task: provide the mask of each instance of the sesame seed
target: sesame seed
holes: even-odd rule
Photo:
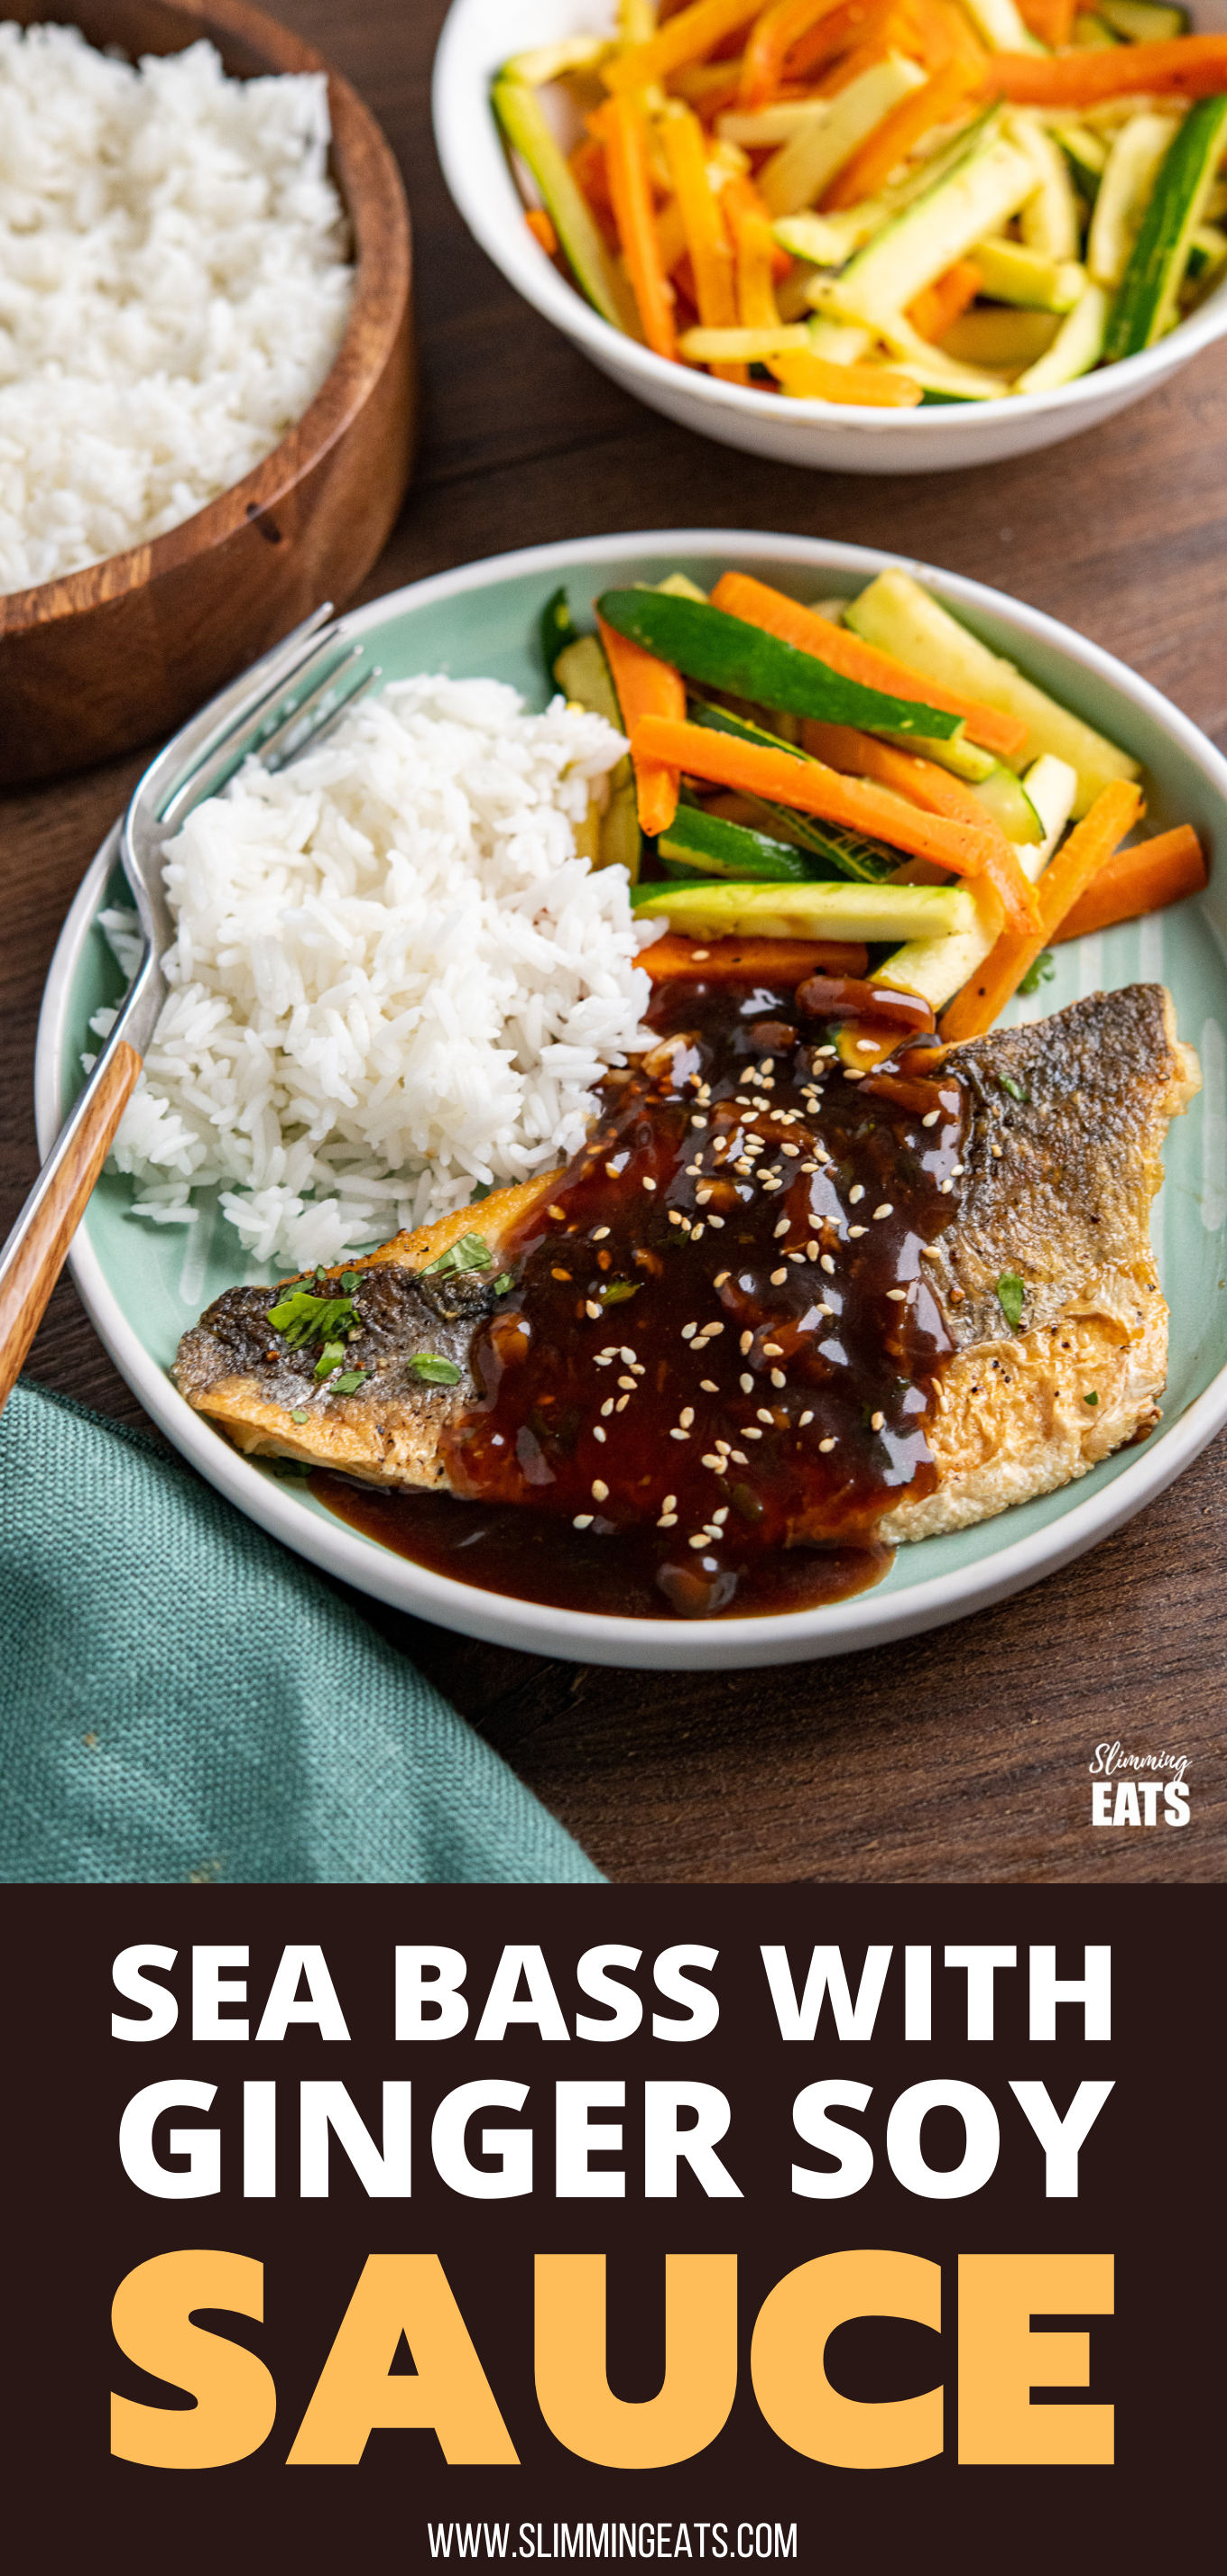
[[[712,1516],[712,1526],[718,1530],[722,1529],[728,1517],[729,1506],[718,1507]]]
[[[1001,1159],[1003,1151],[1000,1145],[994,1141],[991,1145],[991,1151],[995,1159]]]
[[[656,1524],[659,1529],[669,1529],[676,1526],[677,1518],[676,1513],[666,1513],[661,1515]]]
[[[800,1152],[800,1148],[796,1145],[792,1143],[785,1143],[781,1148],[782,1154],[787,1157],[797,1157]]]
[[[763,1344],[764,1355],[771,1357],[782,1355],[782,1347],[773,1341]]]
[[[853,1186],[849,1193],[849,1200],[851,1204],[858,1204],[865,1194],[863,1185],[858,1183]]]
[[[637,1356],[633,1348],[621,1346],[618,1355],[629,1368],[636,1365]]]
[[[858,1082],[865,1078],[863,1069],[847,1067],[844,1071],[843,1078],[847,1081]]]
[[[735,1449],[730,1452],[732,1462],[744,1467],[748,1464],[748,1460],[744,1451]]]
[[[779,1239],[788,1232],[789,1228],[788,1218],[784,1218],[777,1223],[774,1230],[774,1238]]]
[[[796,1264],[804,1262],[805,1254],[801,1251],[790,1251],[786,1257],[789,1262]]]
[[[777,1368],[773,1368],[770,1373],[772,1384],[778,1388],[783,1388],[786,1383],[785,1373]]]
[[[727,1269],[717,1274],[714,1279],[713,1284],[717,1289],[726,1283],[731,1274]]]
[[[954,1182],[953,1178],[947,1178],[940,1185],[940,1190],[942,1194],[949,1194],[953,1192],[954,1186]]]
[[[819,1448],[820,1454],[826,1454],[833,1450],[836,1444],[833,1437],[827,1437],[818,1444]]]
[[[557,1221],[565,1221],[565,1211],[556,1204],[552,1204],[547,1211],[548,1216]]]
[[[692,1228],[690,1238],[692,1242],[697,1242],[700,1238],[704,1230],[702,1222]]]
[[[754,1377],[748,1372],[743,1372],[739,1379],[740,1390],[747,1395],[754,1391]]]
[[[867,1231],[866,1227],[862,1225],[854,1225],[849,1227],[848,1231],[849,1239],[858,1239],[864,1236]]]
[[[709,1321],[703,1329],[706,1337],[713,1338],[722,1334],[725,1328],[722,1320],[717,1319]]]
[[[613,1413],[615,1400],[611,1397],[602,1404],[601,1413],[603,1418],[607,1418]]]
[[[619,1398],[615,1409],[618,1414],[625,1410],[629,1402],[629,1396],[625,1394]]]
[[[692,962],[702,962],[708,959],[710,951],[703,948],[697,948],[691,951]]]
[[[605,1165],[605,1169],[608,1176],[615,1180],[621,1177],[621,1173],[617,1164],[611,1161],[607,1161]]]
[[[925,1128],[930,1128],[939,1121],[940,1111],[935,1108],[923,1116],[921,1123]]]
[[[712,1212],[707,1219],[707,1223],[718,1230],[722,1230],[725,1222],[724,1218]]]
[[[598,1424],[593,1427],[593,1437],[599,1444],[604,1444],[607,1436],[603,1428]]]
[[[721,1454],[727,1457],[730,1452],[730,1445],[728,1441],[722,1438],[716,1440],[715,1445],[716,1450]]]
[[[695,1195],[696,1205],[704,1207],[709,1203],[712,1193],[709,1186],[700,1186],[696,1191]]]
[[[886,1292],[889,1299],[895,1302],[905,1302],[909,1293],[907,1287],[892,1289]]]
[[[814,1417],[812,1410],[807,1410],[802,1413],[799,1418],[799,1423],[800,1427],[805,1427],[812,1422]]]
[[[744,1427],[742,1436],[754,1440],[760,1440],[763,1436],[761,1430],[752,1425],[748,1425]],[[770,1423],[771,1417],[767,1415],[767,1419]]]
[[[619,1387],[629,1392],[635,1391],[636,1381],[634,1377],[622,1375],[616,1380]]]
[[[862,1039],[856,1042],[858,1051],[871,1053],[876,1052],[878,1041]]]
[[[821,1255],[821,1265],[826,1272],[833,1273],[835,1268],[835,1263],[833,1258],[828,1252]]]
[[[574,1517],[573,1525],[578,1531],[587,1529],[592,1526],[593,1514],[582,1514]]]
[[[871,1417],[870,1428],[879,1433],[883,1428],[885,1423],[885,1417],[883,1412],[877,1410]]]
[[[781,1284],[786,1280],[787,1272],[785,1268],[780,1268],[770,1273],[770,1284],[775,1285]]]
[[[739,1348],[742,1354],[748,1353],[752,1346],[753,1340],[753,1333],[749,1330],[744,1330],[740,1338]]]
[[[722,1475],[726,1472],[726,1462],[724,1458],[714,1454],[705,1454],[701,1460],[701,1464],[714,1473]]]
[[[686,1406],[679,1415],[679,1424],[685,1430],[689,1430],[694,1420],[694,1407]]]
[[[696,1321],[690,1321],[681,1328],[681,1338],[685,1341],[689,1341],[696,1333],[698,1329]]]
[[[756,1417],[759,1422],[769,1427],[773,1424],[774,1417],[770,1410],[761,1407],[756,1409]]]
[[[701,1389],[706,1392],[715,1393],[719,1391],[717,1382],[704,1379],[700,1381]]]
[[[601,1315],[601,1306],[595,1301],[590,1299],[585,1301],[585,1312],[590,1320],[599,1320]]]
[[[643,1176],[641,1187],[648,1193],[655,1193],[657,1188],[657,1183],[655,1179],[649,1176]]]
[[[594,1480],[590,1489],[594,1499],[599,1502],[605,1501],[608,1497],[609,1487],[599,1478]]]
[[[669,1430],[668,1436],[676,1440],[685,1441],[689,1436],[686,1430],[674,1427]]]
[[[688,1543],[691,1548],[697,1550],[706,1547],[709,1543],[707,1532],[703,1531],[690,1537]]]
[[[692,1177],[701,1173],[702,1169],[702,1165],[701,1160],[695,1160],[685,1166],[687,1175]]]
[[[591,1239],[595,1242],[601,1241],[607,1238],[610,1232],[609,1227],[603,1226],[594,1230],[593,1234]]]
[[[677,1210],[668,1210],[668,1220],[671,1225],[678,1226],[682,1225],[683,1221],[682,1215]]]
[[[693,1129],[705,1130],[708,1123],[706,1116],[702,1114],[696,1114],[691,1117],[690,1124]]]
[[[887,1218],[893,1213],[893,1203],[885,1202],[875,1208],[873,1215],[875,1221]]]
[[[817,1241],[812,1239],[807,1242],[805,1249],[806,1257],[812,1262],[817,1261],[819,1257],[819,1247]]]

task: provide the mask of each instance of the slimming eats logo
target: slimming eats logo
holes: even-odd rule
[[[1163,1751],[1147,1754],[1128,1753],[1118,1741],[1098,1743],[1088,1768],[1093,1778],[1091,1820],[1093,1826],[1121,1827],[1130,1826],[1154,1827],[1160,1822],[1177,1829],[1190,1823],[1189,1790],[1184,1777],[1188,1757]]]

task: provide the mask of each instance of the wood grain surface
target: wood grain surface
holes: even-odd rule
[[[467,1641],[370,1604],[358,1605],[441,1686],[615,1879],[628,1881],[1221,1880],[1227,1855],[1227,1803],[1221,1754],[1227,1534],[1227,1454],[1219,1441],[1166,1496],[1090,1556],[998,1609],[881,1652],[757,1673],[653,1676],[558,1664]],[[420,469],[403,516],[363,596],[508,547],[620,529],[697,523],[785,530],[892,547],[1000,586],[1081,629],[1138,668],[1227,748],[1227,662],[1220,645],[1227,534],[1227,347],[1206,354],[1149,401],[1069,445],[971,474],[891,480],[803,473],[710,445],[639,407],[599,375],[517,299],[469,239],[446,195],[429,138],[429,67],[444,0],[281,0],[281,17],[335,60],[376,112],[401,161],[414,220],[425,407]],[[34,1174],[30,1060],[41,989],[60,923],[86,864],[136,778],[130,759],[47,789],[0,796],[6,1224]],[[1092,1830],[1088,1761],[1102,1740],[1187,1755],[1193,1820],[1188,1830]],[[141,1418],[64,1280],[29,1358],[33,1374],[129,1422]]]
[[[410,228],[397,168],[375,118],[343,76],[331,75],[332,166],[352,227],[358,273],[344,338],[325,382],[303,416],[250,474],[162,537],[35,589],[0,597],[0,785],[48,777],[171,732],[224,683],[327,598],[342,606],[379,555],[394,524],[410,473],[416,426]],[[65,10],[97,46],[115,42],[130,54],[175,52],[205,36],[235,75],[320,70],[322,53],[241,0],[73,0]],[[14,0],[14,16],[28,23],[47,16],[43,0]]]

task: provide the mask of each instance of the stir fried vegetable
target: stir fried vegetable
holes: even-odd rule
[[[1152,345],[1220,281],[1227,255],[1217,224],[1227,143],[1227,36],[1188,33],[1186,12],[1151,0],[1106,0],[1080,14],[1074,0],[694,0],[680,7],[637,0],[619,10],[617,36],[582,35],[514,57],[494,77],[491,102],[527,197],[525,218],[539,245],[609,324],[641,340],[656,358],[794,399],[876,408],[1040,394]]]
[[[724,572],[710,598],[681,570],[659,585],[607,591],[594,604],[599,633],[579,634],[565,593],[555,592],[541,609],[542,650],[560,688],[611,715],[628,735],[644,834],[635,914],[669,930],[640,960],[650,974],[746,975],[770,949],[773,974],[819,972],[799,959],[826,957],[830,972],[864,978],[880,1019],[907,997],[940,1020],[943,1043],[981,1034],[1020,988],[1030,993],[1053,944],[1188,898],[1207,883],[1199,837],[1187,824],[1130,845],[1145,810],[1140,763],[1001,657],[909,574],[891,569],[851,599],[808,606],[747,573]]]

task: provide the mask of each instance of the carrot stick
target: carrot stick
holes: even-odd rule
[[[963,822],[925,815],[891,792],[866,781],[841,776],[823,764],[693,724],[647,714],[632,732],[632,757],[658,760],[689,774],[815,814],[860,833],[875,836],[913,855],[928,857],[961,874],[978,873],[987,863],[991,833]]]
[[[1062,107],[1086,106],[1128,93],[1168,92],[1194,99],[1227,89],[1227,34],[1204,34],[1151,43],[1082,50],[1048,58],[1029,54],[994,53],[984,63],[983,86],[1018,103]]]
[[[647,714],[682,721],[685,716],[685,687],[678,671],[610,627],[598,616],[599,633],[611,670],[626,732],[633,737],[637,725]],[[638,818],[642,832],[653,836],[667,829],[674,819],[678,802],[679,772],[676,766],[635,755],[632,749],[637,791]]]
[[[956,0],[909,0],[909,11],[915,27],[915,42],[909,49],[931,70],[935,71],[952,59],[959,59],[978,75],[985,58],[985,49],[973,32],[970,21]]]
[[[809,81],[828,64],[874,35],[893,9],[896,0],[843,0],[843,4],[818,21],[806,37],[798,41],[787,65],[789,78]]]
[[[1019,0],[1020,13],[1030,33],[1053,50],[1070,45],[1077,0]]]
[[[708,177],[703,131],[693,111],[674,101],[660,128],[692,267],[700,320],[705,327],[737,327],[734,264],[723,213]],[[745,366],[717,363],[711,372],[729,382],[747,382]]]
[[[622,249],[648,347],[665,359],[677,357],[672,291],[663,268],[656,229],[649,166],[647,121],[637,98],[628,94],[611,98],[600,112],[599,123],[606,144],[608,180]]]
[[[766,362],[789,397],[873,407],[915,407],[923,399],[921,387],[905,375],[884,367],[846,365],[823,359],[814,351],[800,350],[782,353]]]
[[[785,62],[792,49],[817,22],[830,16],[840,4],[840,0],[776,0],[776,5],[764,8],[750,32],[743,55],[738,100],[741,108],[755,111],[775,96],[783,78]]]
[[[708,944],[683,934],[667,933],[638,955],[636,961],[655,983],[673,979],[692,981],[740,980],[797,983],[817,971],[863,977],[867,967],[867,950],[856,943],[757,938],[713,938]]]
[[[907,309],[907,318],[921,337],[932,342],[939,340],[974,300],[982,286],[981,273],[971,260],[959,260],[930,286],[921,290]]]
[[[1037,888],[1040,928],[1025,935],[1009,929],[1003,931],[985,961],[948,1007],[941,1022],[941,1036],[949,1043],[975,1037],[990,1028],[1039,954],[1137,820],[1142,807],[1141,791],[1130,782],[1113,781],[1099,793],[1084,820],[1075,827],[1045,869]]]
[[[819,202],[822,212],[843,210],[879,193],[898,164],[907,158],[931,127],[948,122],[966,100],[978,77],[957,59],[936,70],[921,89],[914,89],[897,103],[839,171]]]
[[[527,227],[539,244],[551,258],[557,255],[559,245],[555,227],[547,211],[543,208],[530,208],[526,211],[525,220]]]
[[[804,749],[836,769],[869,778],[910,798],[921,810],[967,822],[990,833],[992,845],[983,865],[1003,899],[1006,920],[1021,932],[1034,928],[1038,917],[1036,899],[1008,839],[979,804],[970,788],[930,761],[853,728],[805,720],[802,737]]]
[[[1185,825],[1117,852],[1105,862],[1088,889],[1065,915],[1053,936],[1054,945],[1143,915],[1156,912],[1203,890],[1207,882],[1207,865],[1196,831]]]
[[[710,53],[713,47],[758,16],[762,0],[694,0],[694,4],[672,17],[649,42],[623,51],[603,67],[602,77],[612,93],[640,90]]]
[[[722,193],[733,232],[736,257],[736,289],[739,323],[746,328],[777,329],[780,318],[774,290],[774,258],[776,249],[770,219],[750,181],[735,178],[728,183]]]
[[[809,652],[843,674],[877,690],[961,715],[972,739],[1006,758],[1021,749],[1026,737],[1026,722],[973,702],[910,670],[907,666],[750,576],[726,571],[712,593],[713,604]]]

